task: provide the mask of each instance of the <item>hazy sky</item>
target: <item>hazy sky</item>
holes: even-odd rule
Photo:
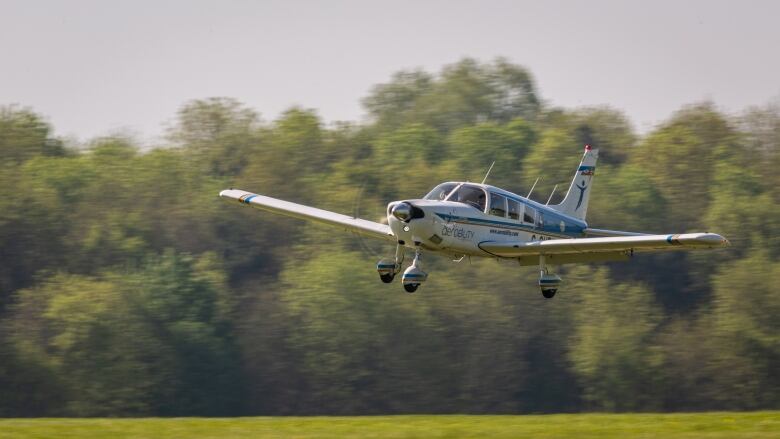
[[[259,111],[265,120],[272,120],[292,104],[317,109],[324,120],[360,120],[365,116],[359,101],[374,84],[387,81],[394,71],[420,67],[433,72],[466,56],[488,61],[499,55],[531,69],[543,100],[565,107],[606,104],[624,111],[643,132],[684,104],[710,99],[725,111],[736,111],[780,97],[780,1],[423,1],[106,1],[0,1],[0,104],[19,103],[47,116],[59,134],[85,139],[122,130],[132,132],[151,142],[175,116],[177,109],[189,99],[217,96],[234,97]]]

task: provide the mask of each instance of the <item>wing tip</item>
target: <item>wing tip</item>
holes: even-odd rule
[[[232,188],[225,189],[219,192],[219,197],[226,198],[236,199],[241,195],[248,192],[240,190],[238,190],[234,188],[230,187]]]
[[[718,234],[712,233],[705,233],[700,239],[714,247],[730,247],[731,245],[730,241],[726,238]]]
[[[687,244],[690,246],[708,247],[709,248],[728,247],[732,245],[729,240],[719,234],[706,232],[708,233],[694,233],[688,234],[670,235],[667,239],[668,242],[674,244]]]

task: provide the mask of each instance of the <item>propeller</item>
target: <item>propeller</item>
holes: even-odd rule
[[[365,216],[361,216],[361,212],[364,189],[365,191],[366,182],[364,181],[358,189],[353,207],[353,217],[367,219],[373,221],[379,222],[383,224],[387,224],[387,218],[383,208],[381,213],[377,212],[377,208],[375,204],[373,214]],[[363,236],[355,232],[356,236],[362,251],[365,255],[371,256],[375,258],[382,258],[381,254],[373,249],[370,245],[366,243]]]

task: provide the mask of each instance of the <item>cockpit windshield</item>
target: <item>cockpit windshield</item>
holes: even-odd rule
[[[442,183],[429,192],[423,199],[430,200],[444,200],[457,185],[457,183]]]
[[[461,184],[448,198],[449,201],[454,201],[463,203],[471,206],[483,212],[485,211],[486,203],[486,192],[480,187],[467,184]]]

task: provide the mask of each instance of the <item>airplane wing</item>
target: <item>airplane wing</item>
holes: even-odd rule
[[[607,237],[564,239],[557,239],[527,242],[482,242],[478,246],[486,252],[501,257],[519,258],[525,256],[549,255],[554,256],[567,256],[561,260],[573,259],[577,255],[586,256],[593,253],[593,260],[597,260],[597,254],[611,255],[631,253],[638,251],[663,251],[704,249],[724,247],[729,245],[729,241],[719,235],[711,233],[689,233],[688,234],[656,235],[618,236]]]
[[[232,199],[249,206],[275,213],[296,218],[307,220],[338,227],[344,230],[358,233],[365,236],[379,238],[395,242],[395,238],[388,225],[353,217],[299,204],[264,196],[241,190],[229,189],[220,192],[220,197]]]

